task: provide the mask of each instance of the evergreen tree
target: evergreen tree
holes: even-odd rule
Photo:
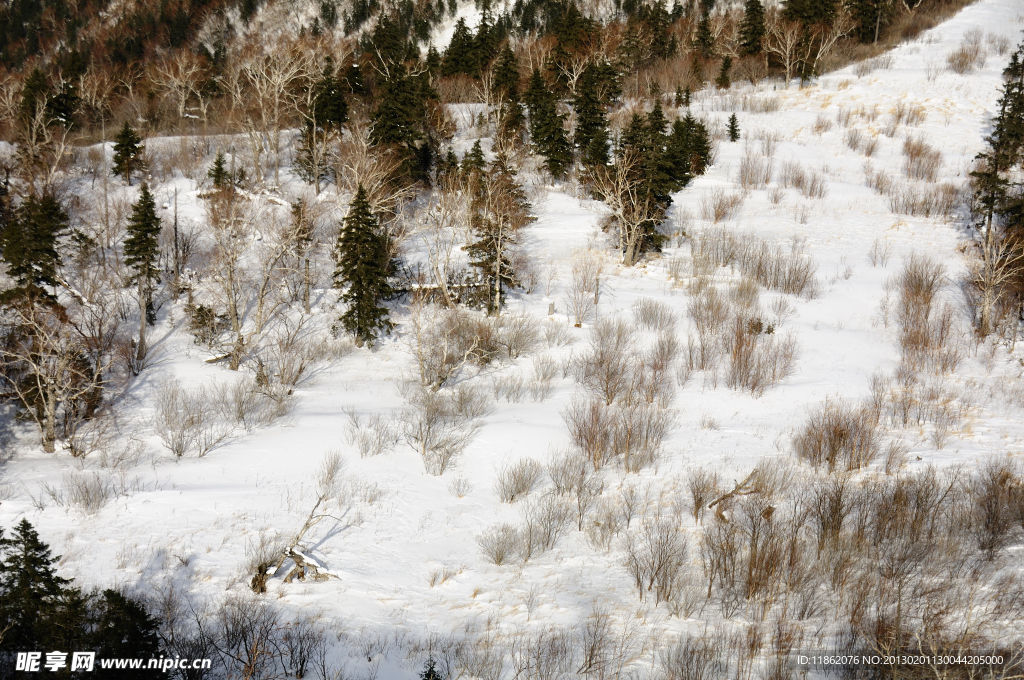
[[[77,607],[68,612],[66,606],[69,596],[75,595],[69,581],[57,575],[54,565],[59,558],[52,556],[49,547],[39,539],[38,533],[26,519],[22,519],[9,539],[0,532],[0,552],[4,553],[0,565],[0,630],[6,629],[0,643],[0,650],[15,651],[54,649],[49,644],[69,627],[73,630],[80,629],[83,622],[74,615]]]
[[[88,639],[90,648],[96,651],[97,657],[104,658],[146,657],[154,658],[159,656],[160,645],[157,633],[158,624],[141,603],[115,590],[106,589],[97,600],[93,611],[94,629]],[[153,675],[145,669],[119,671],[117,677],[129,680],[146,680]]]
[[[158,241],[162,223],[156,213],[155,201],[146,184],[142,184],[139,200],[133,205],[133,212],[127,226],[127,235],[123,248],[125,265],[133,271],[132,280],[137,283],[140,308],[140,336],[136,355],[137,361],[141,362],[145,358],[147,350],[145,336],[146,325],[155,323],[155,313],[152,303],[152,287],[158,276],[159,245]]]
[[[525,194],[504,158],[499,156],[480,178],[480,186],[473,196],[471,223],[475,239],[464,248],[470,256],[472,266],[478,268],[486,284],[486,306],[489,312],[499,314],[503,304],[506,290],[520,286],[511,259],[511,250],[516,243],[519,230],[534,220],[530,212],[530,206]]]
[[[585,166],[590,167],[608,164],[609,136],[607,116],[597,91],[596,73],[589,67],[580,79],[574,104],[576,116],[576,127],[574,135],[574,141],[581,163]]]
[[[16,287],[1,294],[6,301],[25,295],[52,298],[42,287],[47,286],[52,287],[58,284],[57,270],[62,261],[58,250],[58,239],[69,230],[69,217],[60,203],[51,195],[47,194],[40,197],[28,196],[17,210],[0,236],[0,244],[8,275],[15,279]]]
[[[223,152],[218,150],[214,162],[208,171],[207,175],[213,182],[214,189],[223,190],[229,186],[230,182],[229,171],[226,166],[226,160]]]
[[[762,50],[762,43],[765,33],[765,18],[764,9],[761,0],[746,0],[744,16],[740,26],[739,40],[740,46],[740,56],[744,57],[758,55]]]
[[[443,680],[441,675],[437,670],[435,660],[429,656],[424,669],[419,675],[420,680]]]
[[[329,178],[331,165],[328,152],[329,142],[341,133],[341,128],[348,118],[348,105],[345,95],[345,84],[336,76],[332,59],[328,58],[320,78],[310,86],[309,106],[300,135],[300,140],[296,163],[297,170],[301,177],[309,183],[315,184],[317,193],[321,190],[321,183]]]
[[[460,18],[457,22],[452,36],[442,62],[442,75],[447,76],[463,74],[473,77],[479,77],[481,65],[479,61],[475,36],[470,31],[464,19]]]
[[[497,98],[503,104],[505,109],[500,125],[499,134],[507,139],[515,139],[520,137],[525,121],[519,93],[519,73],[518,60],[507,42],[497,59],[493,72],[492,87]]]
[[[892,0],[848,0],[847,5],[851,15],[857,25],[856,32],[857,38],[864,43],[877,43],[882,31],[889,26],[897,12],[897,3]]]
[[[562,178],[572,162],[572,150],[564,129],[564,116],[557,113],[557,101],[554,94],[546,85],[538,69],[534,68],[526,98],[530,116],[530,132],[536,151],[545,158],[548,171],[557,179]]]
[[[703,13],[698,23],[693,42],[694,47],[699,53],[703,59],[709,59],[714,57],[714,51],[715,43],[710,26],[710,18],[708,13]]]
[[[113,160],[113,173],[124,178],[129,185],[131,185],[131,174],[143,169],[142,146],[142,140],[128,122],[125,122],[116,139]]]
[[[728,133],[730,141],[734,142],[738,141],[740,137],[740,133],[737,116],[734,112],[729,118],[728,127]]]
[[[732,59],[729,55],[723,58],[719,74],[716,80],[717,87],[721,89],[727,89],[731,87],[730,72],[732,65]]]
[[[461,170],[466,177],[470,177],[475,173],[482,173],[485,168],[486,164],[480,141],[476,140],[470,151],[464,155],[461,165]]]
[[[393,325],[388,318],[388,309],[381,304],[392,292],[388,280],[392,267],[388,252],[388,238],[381,228],[376,215],[372,213],[365,190],[360,184],[338,236],[336,251],[337,266],[334,273],[334,287],[342,291],[341,299],[348,307],[339,319],[343,328],[354,335],[358,346],[373,342],[380,332],[389,333]]]

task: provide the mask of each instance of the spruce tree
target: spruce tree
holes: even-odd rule
[[[226,160],[223,152],[218,150],[214,162],[208,171],[207,177],[213,181],[214,188],[218,190],[224,190],[229,186],[230,182],[229,171],[226,166]]]
[[[598,94],[595,72],[588,68],[580,79],[574,104],[576,116],[576,127],[574,135],[574,141],[581,163],[588,168],[608,164],[609,136],[607,116]]]
[[[22,519],[9,539],[0,532],[0,551],[3,555],[0,565],[0,630],[6,629],[0,644],[0,648],[7,650],[50,650],[49,643],[62,631],[53,624],[75,628],[80,625],[79,621],[57,621],[65,616],[65,601],[72,592],[70,581],[57,575],[54,565],[60,557],[52,556],[49,547],[41,541],[36,531],[26,519]]]
[[[373,342],[380,332],[389,333],[393,325],[388,318],[388,309],[381,303],[392,293],[388,280],[392,268],[388,252],[388,239],[381,229],[377,217],[373,214],[364,187],[360,184],[339,232],[336,249],[337,266],[334,273],[334,287],[342,291],[341,298],[348,307],[339,320],[343,328],[354,335],[358,346]]]
[[[500,314],[506,290],[519,286],[510,251],[517,241],[518,231],[534,220],[524,191],[517,181],[505,158],[499,156],[480,179],[480,185],[473,198],[471,218],[474,240],[464,248],[470,256],[472,266],[478,268],[486,286],[485,293],[486,307],[490,313]]]
[[[461,167],[461,171],[467,178],[471,177],[475,173],[482,173],[486,164],[480,140],[476,140],[470,151],[466,153],[462,160]]]
[[[710,27],[710,18],[708,13],[703,13],[698,23],[696,32],[692,43],[703,59],[711,59],[714,55],[715,42]]]
[[[106,589],[94,605],[94,629],[88,639],[89,647],[96,651],[97,657],[106,658],[145,657],[154,658],[159,656],[160,646],[158,635],[158,623],[147,611],[143,604],[115,590]],[[128,680],[145,680],[153,675],[146,668],[120,671],[116,677]]]
[[[139,200],[133,205],[133,212],[127,226],[127,235],[123,248],[125,265],[133,271],[132,280],[137,283],[140,312],[139,342],[137,347],[136,360],[140,362],[146,357],[146,325],[155,322],[152,300],[152,287],[158,277],[159,239],[162,224],[156,213],[155,201],[146,184],[142,184]]]
[[[738,141],[740,137],[740,133],[737,116],[734,112],[729,118],[728,127],[728,133],[730,141],[734,142]]]
[[[539,70],[535,68],[532,74],[526,100],[530,115],[530,131],[536,151],[545,158],[548,171],[557,179],[562,178],[572,162],[572,150],[564,129],[564,116],[557,113],[557,101],[553,92],[548,88],[540,74]]]
[[[721,89],[728,89],[731,87],[730,72],[732,65],[732,58],[729,56],[725,56],[722,61],[719,74],[716,80],[717,87]]]
[[[142,170],[144,165],[142,156],[143,148],[141,139],[129,123],[125,122],[121,130],[117,136],[114,148],[113,165],[113,174],[124,177],[127,184],[131,185],[131,175],[136,172]]]
[[[28,196],[14,213],[7,226],[0,235],[0,246],[8,275],[15,279],[15,288],[4,292],[1,297],[7,302],[22,296],[52,298],[51,294],[44,290],[44,286],[52,287],[58,284],[58,268],[62,261],[58,249],[58,239],[69,230],[69,218],[63,207],[54,196],[47,194],[40,197]]]
[[[765,19],[764,8],[760,0],[746,0],[744,16],[740,26],[739,39],[741,57],[753,56],[762,53],[762,43],[765,33]]]

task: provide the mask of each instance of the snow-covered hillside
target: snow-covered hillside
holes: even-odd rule
[[[989,126],[1009,52],[1022,38],[1024,10],[1016,0],[979,0],[952,19],[872,62],[831,73],[806,87],[772,82],[695,93],[691,110],[718,132],[714,167],[673,196],[670,247],[633,268],[620,267],[600,222],[607,209],[569,186],[528,185],[536,219],[522,241],[537,273],[533,292],[510,294],[506,315],[527,314],[542,332],[536,347],[515,361],[463,369],[461,384],[500,396],[479,422],[479,431],[451,468],[439,477],[426,473],[420,454],[397,434],[414,370],[412,311],[404,302],[395,306],[396,331],[372,349],[348,347],[296,390],[291,413],[269,426],[235,434],[203,456],[172,457],[152,429],[159,385],[174,378],[187,387],[235,381],[223,363],[210,363],[185,328],[184,299],[165,305],[151,339],[157,358],[125,395],[118,429],[139,441],[128,463],[40,452],[34,431],[16,429],[4,473],[0,523],[7,526],[26,515],[61,556],[61,571],[90,586],[117,583],[155,597],[172,585],[198,604],[249,592],[250,562],[261,546],[294,534],[314,505],[318,471],[330,451],[344,460],[344,506],[312,528],[303,544],[332,577],[299,583],[271,577],[265,597],[285,608],[317,612],[332,630],[347,636],[336,653],[353,677],[412,678],[421,670],[426,648],[402,643],[436,634],[507,634],[573,625],[599,605],[649,643],[684,631],[700,632],[720,614],[672,615],[667,605],[639,599],[616,541],[605,550],[569,520],[552,550],[498,567],[483,557],[477,538],[500,524],[520,525],[531,500],[502,504],[495,489],[502,468],[527,457],[546,464],[571,447],[564,415],[579,388],[565,365],[585,354],[595,319],[632,319],[642,299],[661,301],[676,317],[673,331],[683,344],[697,342],[690,309],[695,275],[709,275],[724,297],[735,296],[741,272],[736,266],[695,271],[693,253],[701,239],[724,239],[723,231],[802,254],[817,266],[813,284],[801,296],[761,289],[759,306],[780,340],[791,336],[799,349],[790,375],[760,395],[728,386],[726,371],[674,371],[673,423],[656,462],[634,473],[610,466],[597,473],[604,486],[595,510],[631,494],[645,495],[651,512],[687,506],[687,474],[698,467],[717,472],[726,491],[767,458],[798,467],[790,441],[812,411],[825,400],[867,401],[900,364],[894,279],[914,252],[943,263],[946,282],[938,296],[956,310],[951,342],[962,356],[955,371],[921,379],[947,415],[889,428],[886,436],[905,445],[905,470],[961,464],[970,468],[993,456],[1019,456],[1024,447],[1022,359],[995,340],[975,341],[960,285],[966,265],[964,213],[931,218],[896,210],[901,185],[931,192],[946,182],[962,190]],[[596,317],[576,329],[568,312],[571,268],[582,251],[604,262]],[[109,479],[120,492],[89,513],[67,499],[68,480],[89,475]],[[204,220],[197,183],[181,178],[153,188],[169,220],[176,186],[180,216]],[[942,153],[935,181],[906,179],[906,140],[921,141]],[[361,457],[353,435],[355,419],[367,430],[377,415],[396,433],[380,455]],[[965,41],[978,40],[987,54],[984,65],[961,76],[946,68],[946,56]],[[478,130],[456,111],[458,153],[468,150]],[[544,363],[557,365],[549,394],[529,392]],[[313,311],[331,325],[335,293],[323,289]],[[703,583],[696,532],[686,559],[695,579]],[[733,196],[740,203],[715,224],[711,204]],[[735,111],[742,134],[737,143],[725,137],[726,120]],[[892,184],[888,196],[868,186],[880,170]],[[538,499],[553,484],[546,473],[529,498]],[[884,455],[860,475],[885,475]],[[767,185],[752,179],[757,164],[771,169]],[[634,337],[646,347],[657,334],[648,328]],[[391,641],[388,649],[371,649],[376,635]],[[688,532],[697,526],[683,509]],[[824,190],[806,187],[817,176]]]

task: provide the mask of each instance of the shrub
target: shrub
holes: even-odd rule
[[[908,178],[931,182],[935,181],[942,163],[942,156],[940,152],[929,145],[921,137],[907,137],[903,144],[904,164],[904,172]]]
[[[817,467],[826,465],[830,472],[834,470],[858,470],[871,463],[878,455],[881,442],[877,419],[871,412],[863,408],[853,407],[841,402],[828,400],[811,412],[803,428],[793,439],[794,451],[800,459]]]
[[[636,532],[628,533],[624,542],[623,566],[632,579],[642,601],[646,593],[653,592],[655,596],[655,604],[671,600],[681,581],[681,573],[687,559],[688,547],[686,536],[681,530],[678,523],[667,517],[644,519]]]
[[[701,199],[701,214],[703,219],[715,223],[734,218],[743,201],[742,194],[726,193],[724,189],[716,188],[703,195]]]
[[[542,465],[533,459],[524,458],[515,463],[504,467],[499,473],[495,486],[495,490],[501,502],[506,503],[514,503],[531,493],[539,484],[543,475],[544,469]]]
[[[518,530],[510,524],[503,524],[489,529],[477,538],[477,542],[485,558],[497,566],[501,566],[509,561],[518,557],[521,538]]]
[[[360,417],[354,409],[348,412],[349,421],[347,437],[349,444],[356,446],[361,458],[380,455],[392,451],[402,435],[393,418],[382,414],[374,414],[366,418]]]
[[[633,303],[632,308],[635,323],[640,327],[652,331],[664,331],[673,329],[678,319],[666,303],[646,297],[641,297]]]

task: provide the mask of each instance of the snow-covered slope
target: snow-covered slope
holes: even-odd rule
[[[62,556],[62,570],[87,584],[118,583],[150,592],[171,582],[208,601],[248,589],[247,557],[262,538],[291,534],[309,511],[317,470],[328,451],[341,451],[352,487],[352,507],[342,521],[324,520],[306,544],[337,578],[311,583],[269,582],[270,596],[289,606],[322,612],[324,620],[350,632],[406,630],[414,635],[492,626],[531,628],[575,622],[599,601],[628,620],[641,605],[616,553],[597,550],[571,525],[555,549],[520,565],[497,567],[484,561],[475,539],[490,526],[520,521],[521,505],[500,504],[493,487],[500,466],[525,456],[544,462],[569,442],[561,411],[571,402],[575,383],[559,372],[552,395],[542,401],[498,402],[453,470],[439,477],[426,474],[418,454],[402,441],[386,454],[362,459],[347,437],[350,412],[394,418],[407,405],[398,390],[413,371],[403,311],[396,312],[398,331],[373,350],[355,349],[298,391],[295,409],[283,422],[231,441],[201,458],[171,459],[152,433],[153,394],[159,381],[175,376],[188,385],[233,379],[223,366],[207,364],[180,325],[183,312],[179,305],[158,326],[159,360],[133,389],[125,426],[145,444],[141,463],[123,472],[125,493],[90,515],[49,500],[41,485],[60,486],[63,475],[99,467],[99,461],[39,453],[29,433],[20,438],[4,470],[7,494],[0,506],[0,524],[26,515]],[[993,114],[1007,53],[997,54],[998,38],[1019,43],[1024,15],[1017,0],[982,0],[918,39],[896,49],[868,74],[853,65],[804,88],[775,82],[696,94],[693,109],[721,130],[735,109],[743,136],[739,142],[720,141],[712,169],[674,197],[673,223],[692,236],[721,226],[781,243],[802,242],[817,265],[818,294],[811,299],[764,291],[762,305],[784,296],[795,311],[778,331],[793,333],[801,349],[794,374],[758,398],[695,374],[674,398],[677,420],[658,464],[637,474],[605,472],[605,494],[616,494],[623,485],[649,489],[665,505],[682,496],[681,477],[691,466],[713,467],[727,480],[741,479],[764,457],[787,457],[791,434],[810,408],[828,397],[866,398],[875,372],[891,373],[900,358],[894,327],[885,323],[886,284],[911,252],[923,252],[943,262],[948,273],[947,299],[961,306],[957,282],[965,266],[963,221],[894,214],[886,197],[865,186],[866,165],[901,180],[904,138],[918,135],[943,153],[939,179],[962,186]],[[687,337],[687,293],[669,274],[680,266],[686,283],[690,244],[677,238],[664,253],[633,269],[618,268],[599,228],[602,204],[573,196],[570,187],[532,187],[537,217],[523,241],[534,262],[552,273],[531,295],[512,296],[509,307],[545,319],[550,300],[557,305],[552,319],[576,342],[543,348],[511,365],[486,368],[467,382],[487,387],[508,376],[528,376],[539,355],[562,361],[585,348],[590,327],[572,328],[565,313],[571,253],[589,246],[608,254],[599,314],[629,317],[632,304],[643,296],[664,301],[680,316],[679,337]],[[1019,453],[1024,440],[1019,408],[993,397],[1017,381],[1019,361],[996,343],[976,345],[961,321],[965,359],[947,382],[965,415],[939,450],[929,424],[903,431],[911,465],[974,463],[989,455]],[[774,138],[773,179],[767,188],[750,190],[734,217],[715,227],[702,218],[702,204],[719,188],[735,193],[745,147],[758,152]],[[990,53],[984,67],[962,76],[945,69],[945,58],[971,30],[980,30]],[[805,199],[797,189],[778,187],[787,161],[823,174],[828,195]],[[639,616],[650,631],[700,629],[702,621],[673,618],[647,600]],[[885,129],[899,108],[922,110],[921,120],[886,137]],[[398,654],[385,659],[381,677],[414,677]],[[182,210],[198,211],[194,185],[181,179]],[[892,251],[886,263],[868,261],[872,248]],[[850,129],[861,133],[860,152],[846,144]],[[473,143],[469,126],[462,126],[461,150]],[[461,495],[449,491],[459,478],[469,482]],[[867,140],[878,142],[870,159],[862,151]]]

